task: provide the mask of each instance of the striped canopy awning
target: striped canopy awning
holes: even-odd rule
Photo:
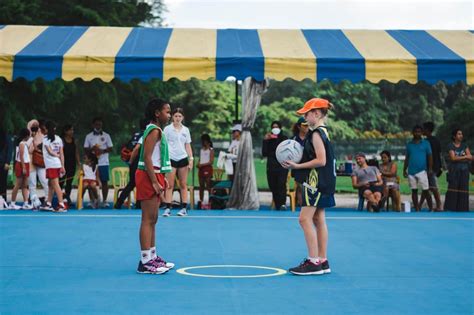
[[[379,82],[380,80],[436,83],[440,80],[450,83],[461,81],[474,85],[474,31],[344,30],[191,29],[168,29],[105,27],[76,27],[0,25],[0,76],[10,81],[21,77],[31,80],[38,78],[49,80],[60,78],[68,81],[78,78],[88,81],[98,77],[107,82],[115,78],[126,81],[136,78],[145,81],[155,78],[166,80],[173,78],[184,80],[191,78],[225,80],[229,75],[241,80],[249,76],[261,81],[266,77],[281,80],[288,78],[299,80],[308,78],[315,81],[327,79],[337,82],[341,80]]]

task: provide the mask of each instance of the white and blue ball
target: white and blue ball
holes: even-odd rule
[[[303,155],[303,146],[301,146],[301,144],[294,140],[288,139],[289,140],[285,140],[279,144],[276,150],[276,157],[279,163],[281,164],[286,161],[291,161],[295,163],[299,163],[302,159]]]

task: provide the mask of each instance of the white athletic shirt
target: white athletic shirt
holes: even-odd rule
[[[101,134],[94,134],[94,132],[90,132],[85,138],[84,147],[85,148],[89,149],[93,147],[97,144],[98,144],[99,149],[105,150],[114,146],[113,145],[110,135],[105,132],[101,132]],[[109,165],[109,153],[102,153],[98,158],[98,165],[101,166]]]
[[[208,163],[210,162],[211,150],[214,150],[211,148],[207,149],[201,148],[200,151],[200,158],[199,163],[202,164]]]
[[[28,150],[28,146],[27,141],[22,141],[16,148],[15,161],[20,162],[21,162],[20,155],[20,145],[22,144],[24,145],[23,152],[23,162],[26,164],[30,163],[30,156]]]
[[[45,165],[45,168],[48,169],[61,168],[62,166],[60,158],[55,156],[50,155],[46,147],[48,147],[54,152],[58,154],[59,154],[60,150],[63,146],[63,144],[62,140],[59,136],[55,135],[54,141],[50,141],[47,136],[44,137],[43,142],[43,150],[42,148]]]
[[[241,140],[232,140],[232,141],[228,149],[228,151],[232,156],[231,158],[234,163],[237,161],[238,149],[239,149],[240,141]]]
[[[173,123],[164,128],[164,133],[168,142],[169,151],[169,155],[171,160],[178,161],[188,157],[188,155],[185,148],[185,144],[191,143],[191,138],[189,130],[186,126],[182,125],[182,129],[178,130],[174,128]]]
[[[95,180],[97,179],[96,174],[98,167],[97,165],[94,171],[91,166],[84,164],[83,167],[84,176],[83,179],[88,180]]]

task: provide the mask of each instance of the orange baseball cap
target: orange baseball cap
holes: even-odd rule
[[[328,100],[319,98],[313,98],[309,100],[308,100],[301,109],[299,109],[296,113],[300,115],[303,115],[313,109],[322,108],[328,108],[330,107],[329,102]]]

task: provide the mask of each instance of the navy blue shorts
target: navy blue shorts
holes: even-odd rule
[[[98,166],[99,176],[100,180],[105,183],[109,181],[109,166],[107,165],[101,165],[103,166]]]
[[[302,207],[307,206],[319,208],[329,208],[335,206],[335,200],[333,194],[324,194],[320,193],[317,187],[318,183],[318,177],[317,172],[313,169],[310,173],[307,179],[303,184],[302,191]]]

